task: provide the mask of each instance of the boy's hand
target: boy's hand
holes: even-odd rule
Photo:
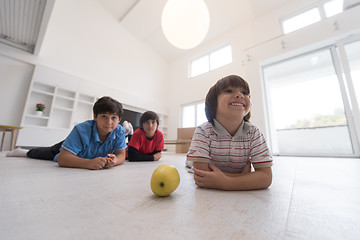
[[[158,161],[162,156],[162,153],[160,152],[156,153],[154,155],[154,161]]]
[[[96,158],[95,158],[90,161],[89,162],[88,169],[94,170],[98,170],[104,168],[107,162],[107,158],[102,157],[98,157]]]
[[[105,168],[110,168],[116,165],[116,155],[114,154],[107,154],[107,158],[106,159],[107,161],[104,167]]]
[[[194,176],[195,184],[200,187],[205,188],[224,189],[223,186],[226,186],[227,177],[220,169],[215,166],[211,164],[209,164],[210,171],[206,171],[195,168],[193,168],[194,172]]]

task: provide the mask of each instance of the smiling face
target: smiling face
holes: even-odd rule
[[[118,125],[120,121],[120,120],[119,116],[115,113],[99,113],[98,115],[94,116],[94,121],[96,121],[98,133],[99,133],[100,140],[104,141],[104,136],[106,140],[106,138],[110,132],[112,132]]]
[[[154,136],[158,126],[157,121],[155,119],[151,119],[149,120],[148,120],[144,122],[143,121],[142,129],[144,130],[146,137],[149,137],[150,138]]]
[[[245,116],[250,112],[251,104],[250,96],[248,91],[242,87],[238,87],[228,86],[219,93],[217,100],[217,109],[215,118],[220,122],[225,121],[238,121],[242,122]]]

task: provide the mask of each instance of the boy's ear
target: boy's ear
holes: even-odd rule
[[[96,116],[97,118],[96,114],[93,114],[93,120],[96,121]]]

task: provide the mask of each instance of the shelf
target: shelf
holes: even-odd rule
[[[61,88],[57,88],[56,95],[60,97],[71,98],[69,99],[74,99],[76,95],[76,92]]]
[[[53,95],[48,93],[40,92],[36,90],[34,90],[30,92],[30,94],[29,99],[26,104],[25,114],[32,115],[34,115],[34,111],[36,110],[36,106],[39,102],[40,103],[45,105],[44,115],[47,116],[48,116],[51,108],[53,97]]]
[[[73,101],[76,99],[74,98],[68,97],[66,96],[56,95],[55,94],[56,98],[61,99]]]
[[[54,107],[57,108],[72,110],[73,110],[74,104],[74,99],[72,99],[61,97],[55,96],[55,98]]]
[[[48,129],[48,127],[47,126],[43,126],[37,125],[38,126],[34,125],[28,124],[23,124],[22,127],[27,128],[33,128],[44,129]]]
[[[67,129],[71,128],[71,119],[72,111],[67,109],[63,110],[65,109],[54,108],[52,112],[52,115],[50,119],[49,120],[49,125],[47,125],[51,128],[62,128]]]
[[[33,91],[37,91],[49,94],[54,94],[55,92],[55,86],[50,86],[52,85],[45,84],[38,82],[35,81],[33,85]]]
[[[43,116],[45,115],[40,116],[33,114],[27,114],[26,117],[30,118],[45,119],[49,119],[49,117],[47,116]]]
[[[50,93],[45,91],[39,90],[34,89],[32,92],[46,95],[53,96],[54,96],[54,93]]]
[[[89,120],[93,118],[93,113],[92,108],[93,110],[93,104],[89,104],[88,102],[82,102],[78,101],[75,107],[75,111],[73,113],[74,117],[73,118],[73,125],[77,123],[80,123],[84,121]]]
[[[54,107],[54,111],[55,109],[59,110],[68,111],[72,112],[74,110],[72,108],[62,107],[56,107],[58,106]]]
[[[27,115],[25,118],[24,122],[24,126],[31,126],[46,127],[48,124],[48,118],[44,117],[35,116]]]

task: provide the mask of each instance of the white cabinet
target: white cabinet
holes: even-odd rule
[[[36,66],[29,90],[28,95],[23,114],[21,126],[24,128],[19,131],[16,146],[23,146],[33,147],[42,146],[49,146],[65,139],[75,125],[79,123],[93,118],[92,112],[92,108],[98,97],[82,92],[81,91],[79,81],[84,81],[80,79],[55,70],[50,69],[40,66]],[[36,103],[44,104],[45,108],[42,116],[36,115]]]

